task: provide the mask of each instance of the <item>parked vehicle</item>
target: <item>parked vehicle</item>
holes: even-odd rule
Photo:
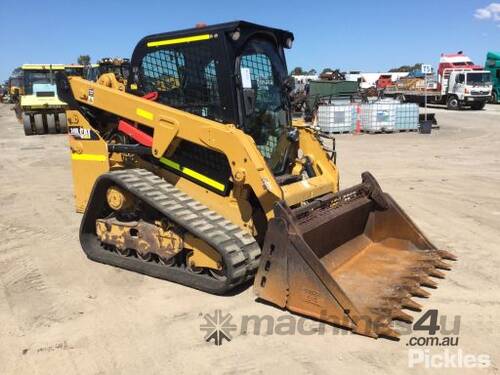
[[[7,97],[4,98],[4,102],[9,103],[17,104],[19,101],[19,97],[24,94],[24,77],[23,70],[18,66],[12,73],[8,80],[8,88]]]
[[[492,87],[490,73],[482,67],[474,64],[470,58],[460,52],[456,54],[442,54],[440,60],[437,77],[437,84],[435,89],[425,84],[422,85],[418,88],[406,89],[399,86],[387,87],[384,93],[387,96],[395,97],[404,102],[412,102],[422,104],[427,97],[427,103],[436,104],[446,104],[448,109],[458,109],[467,106],[475,110],[479,110],[484,108],[486,102],[490,100]]]
[[[491,102],[494,103],[500,103],[500,52],[488,52],[486,59],[485,67],[491,74],[492,85],[492,89]]]
[[[390,75],[381,75],[376,82],[376,88],[379,89],[384,89],[393,85],[392,76]]]

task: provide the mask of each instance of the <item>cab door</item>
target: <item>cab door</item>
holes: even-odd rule
[[[239,94],[241,99],[242,117],[241,122],[246,133],[252,136],[259,150],[275,173],[281,169],[283,160],[282,156],[286,141],[283,136],[291,121],[286,96],[283,87],[283,83],[286,78],[286,66],[279,49],[269,40],[258,38],[248,40],[237,61],[238,73],[241,90]]]
[[[453,92],[456,96],[457,95],[460,100],[463,100],[465,92],[465,73],[459,73],[455,75],[455,83],[453,87]]]

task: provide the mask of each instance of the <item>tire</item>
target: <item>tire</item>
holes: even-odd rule
[[[23,115],[22,110],[20,106],[16,104],[13,108],[15,112],[16,116],[19,121],[21,121],[22,118],[23,120]]]
[[[450,110],[458,110],[460,107],[460,103],[457,97],[453,96],[452,96],[448,98],[447,103],[447,108]]]
[[[58,113],[59,129],[61,134],[63,134],[67,133],[67,120],[66,113],[64,112],[60,113]]]
[[[57,132],[56,124],[56,120],[55,116],[57,115],[51,113],[46,115],[46,119],[48,132],[50,134],[56,134]]]
[[[37,135],[41,135],[46,133],[44,128],[43,119],[43,114],[39,113],[40,114],[36,114],[33,116],[35,125],[36,133]]]
[[[490,99],[490,103],[495,104],[499,103],[498,102],[498,100],[496,92],[492,92],[491,98]]]
[[[484,102],[480,102],[482,103],[475,103],[471,105],[471,109],[476,110],[480,110],[484,109],[486,103]]]
[[[31,119],[29,114],[23,114],[23,126],[25,135],[28,136],[33,135],[32,124]]]

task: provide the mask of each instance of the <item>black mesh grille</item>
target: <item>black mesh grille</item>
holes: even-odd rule
[[[169,158],[184,167],[187,167],[212,179],[227,186],[228,186],[231,173],[231,171],[227,157],[223,154],[184,140],[183,139]]]
[[[218,61],[213,45],[210,41],[170,46],[148,53],[144,56],[140,69],[140,84],[143,91],[148,92],[158,91],[159,101],[163,103],[189,112],[194,114],[222,122],[222,113],[217,72]]]

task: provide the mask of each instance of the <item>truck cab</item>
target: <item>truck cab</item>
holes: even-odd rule
[[[492,85],[492,89],[491,102],[494,103],[500,103],[500,52],[488,52],[485,67],[491,74]]]
[[[384,89],[394,84],[392,80],[392,75],[388,74],[389,75],[382,75],[377,79],[376,84],[376,88],[379,89]]]
[[[491,96],[491,82],[490,73],[486,71],[480,66],[473,63],[471,59],[460,51],[455,54],[441,54],[438,70],[438,88],[440,89],[442,97],[442,103],[447,105],[448,109],[458,109],[464,106],[469,106],[473,109],[482,109]]]
[[[484,108],[486,102],[490,100],[492,88],[490,73],[489,71],[480,70],[452,70],[448,73],[446,69],[444,73],[448,75],[448,79],[443,79],[442,90],[443,97],[447,98],[447,104],[450,109],[456,109],[462,106],[470,106],[474,109],[480,109]]]

